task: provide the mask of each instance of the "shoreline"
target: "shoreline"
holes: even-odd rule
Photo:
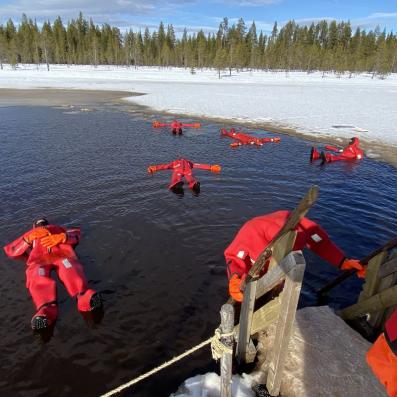
[[[132,97],[146,95],[145,93],[126,91],[96,90],[78,89],[63,89],[42,87],[35,89],[20,89],[0,88],[0,107],[15,106],[48,106],[57,107],[92,106],[96,104],[118,104],[123,111],[128,111],[128,109],[141,112],[148,115],[160,114],[170,118],[173,116],[187,118],[192,118],[196,117],[200,119],[224,124],[228,126],[240,126],[255,129],[262,129],[270,133],[294,136],[302,139],[315,146],[317,144],[333,144],[339,146],[344,146],[349,140],[345,138],[320,135],[319,136],[272,123],[260,122],[244,120],[235,120],[228,118],[214,117],[199,115],[161,111],[134,102]],[[397,168],[397,147],[361,139],[361,145],[366,153],[366,157],[378,161],[387,163]]]

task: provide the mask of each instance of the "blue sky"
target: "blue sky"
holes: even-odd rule
[[[292,18],[301,24],[324,19],[350,20],[354,27],[359,26],[368,29],[374,29],[377,25],[390,31],[397,31],[397,0],[207,0],[203,1],[193,0],[44,0],[0,0],[0,23],[4,23],[10,16],[15,21],[20,19],[22,13],[26,13],[31,18],[35,18],[39,23],[48,18],[52,21],[59,15],[66,21],[77,16],[80,10],[88,17],[92,17],[95,23],[101,24],[106,22],[118,26],[123,30],[130,27],[134,29],[142,28],[146,26],[150,28],[157,27],[161,20],[166,24],[172,23],[178,32],[186,26],[189,31],[197,31],[202,28],[205,32],[216,31],[223,17],[228,17],[231,23],[236,22],[238,18],[242,17],[248,26],[254,19],[258,29],[267,32],[271,30],[274,21],[278,21],[281,25]]]

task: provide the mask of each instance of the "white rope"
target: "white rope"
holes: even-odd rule
[[[212,350],[214,359],[218,359],[222,356],[222,352],[229,353],[232,353],[232,348],[225,345],[220,341],[220,338],[233,335],[233,332],[225,334],[221,334],[219,327],[215,332],[214,336],[201,343],[186,351],[180,355],[168,361],[146,373],[100,396],[101,397],[109,397],[119,393],[123,390],[130,387],[135,384],[145,379],[180,360],[189,355],[209,344],[211,344],[211,350]],[[214,353],[214,348],[217,353],[221,352],[220,356],[217,358],[215,358]]]
[[[176,357],[168,361],[146,373],[134,379],[129,382],[124,384],[109,392],[100,396],[101,397],[108,397],[114,395],[131,386],[135,384],[169,366],[198,350],[207,345],[210,344],[213,338],[212,337],[207,340]]]

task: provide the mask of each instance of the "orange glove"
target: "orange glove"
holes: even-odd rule
[[[243,300],[243,293],[240,289],[241,283],[242,283],[242,279],[236,274],[235,274],[230,278],[229,283],[229,293],[232,298],[236,301],[238,302],[242,302]]]
[[[54,234],[46,236],[48,237],[44,237],[41,239],[41,243],[44,247],[48,248],[51,248],[61,243],[65,243],[67,239],[66,233],[61,233],[57,234]]]
[[[357,276],[360,278],[365,278],[366,272],[366,268],[362,265],[361,264],[359,260],[353,259],[345,259],[341,267],[341,269],[346,270],[355,269],[359,270],[357,272]]]
[[[49,235],[49,231],[46,228],[42,227],[38,227],[33,230],[24,237],[25,241],[29,244],[30,244],[36,239],[38,239]]]
[[[273,138],[272,137],[272,142],[280,142],[281,140],[281,138],[277,137]]]
[[[147,170],[148,173],[152,173],[156,172],[156,167],[154,166],[149,166]]]
[[[210,171],[213,172],[215,172],[216,173],[221,171],[221,166],[219,165],[211,165]]]

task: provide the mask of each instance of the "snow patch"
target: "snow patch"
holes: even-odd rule
[[[280,127],[289,128],[316,137],[348,138],[357,136],[369,142],[380,143],[397,146],[397,113],[395,109],[397,101],[397,74],[393,74],[386,79],[373,79],[371,74],[362,74],[354,77],[329,75],[324,79],[322,73],[284,72],[249,71],[234,73],[226,78],[218,79],[218,71],[209,69],[197,70],[193,76],[188,69],[148,67],[82,66],[52,65],[48,73],[44,65],[38,68],[34,65],[23,65],[14,70],[9,65],[5,65],[4,70],[0,71],[0,87],[25,89],[46,87],[53,88],[139,92],[147,95],[129,97],[128,100],[138,104],[148,106],[157,111],[186,114],[192,116],[207,116],[254,123],[271,122]]]
[[[188,379],[182,384],[176,393],[172,393],[170,397],[220,397],[220,377],[214,373],[208,373],[203,375],[198,375]],[[255,397],[255,393],[251,389],[253,382],[252,377],[246,374],[241,375],[243,376],[235,375],[232,378],[232,397]]]

